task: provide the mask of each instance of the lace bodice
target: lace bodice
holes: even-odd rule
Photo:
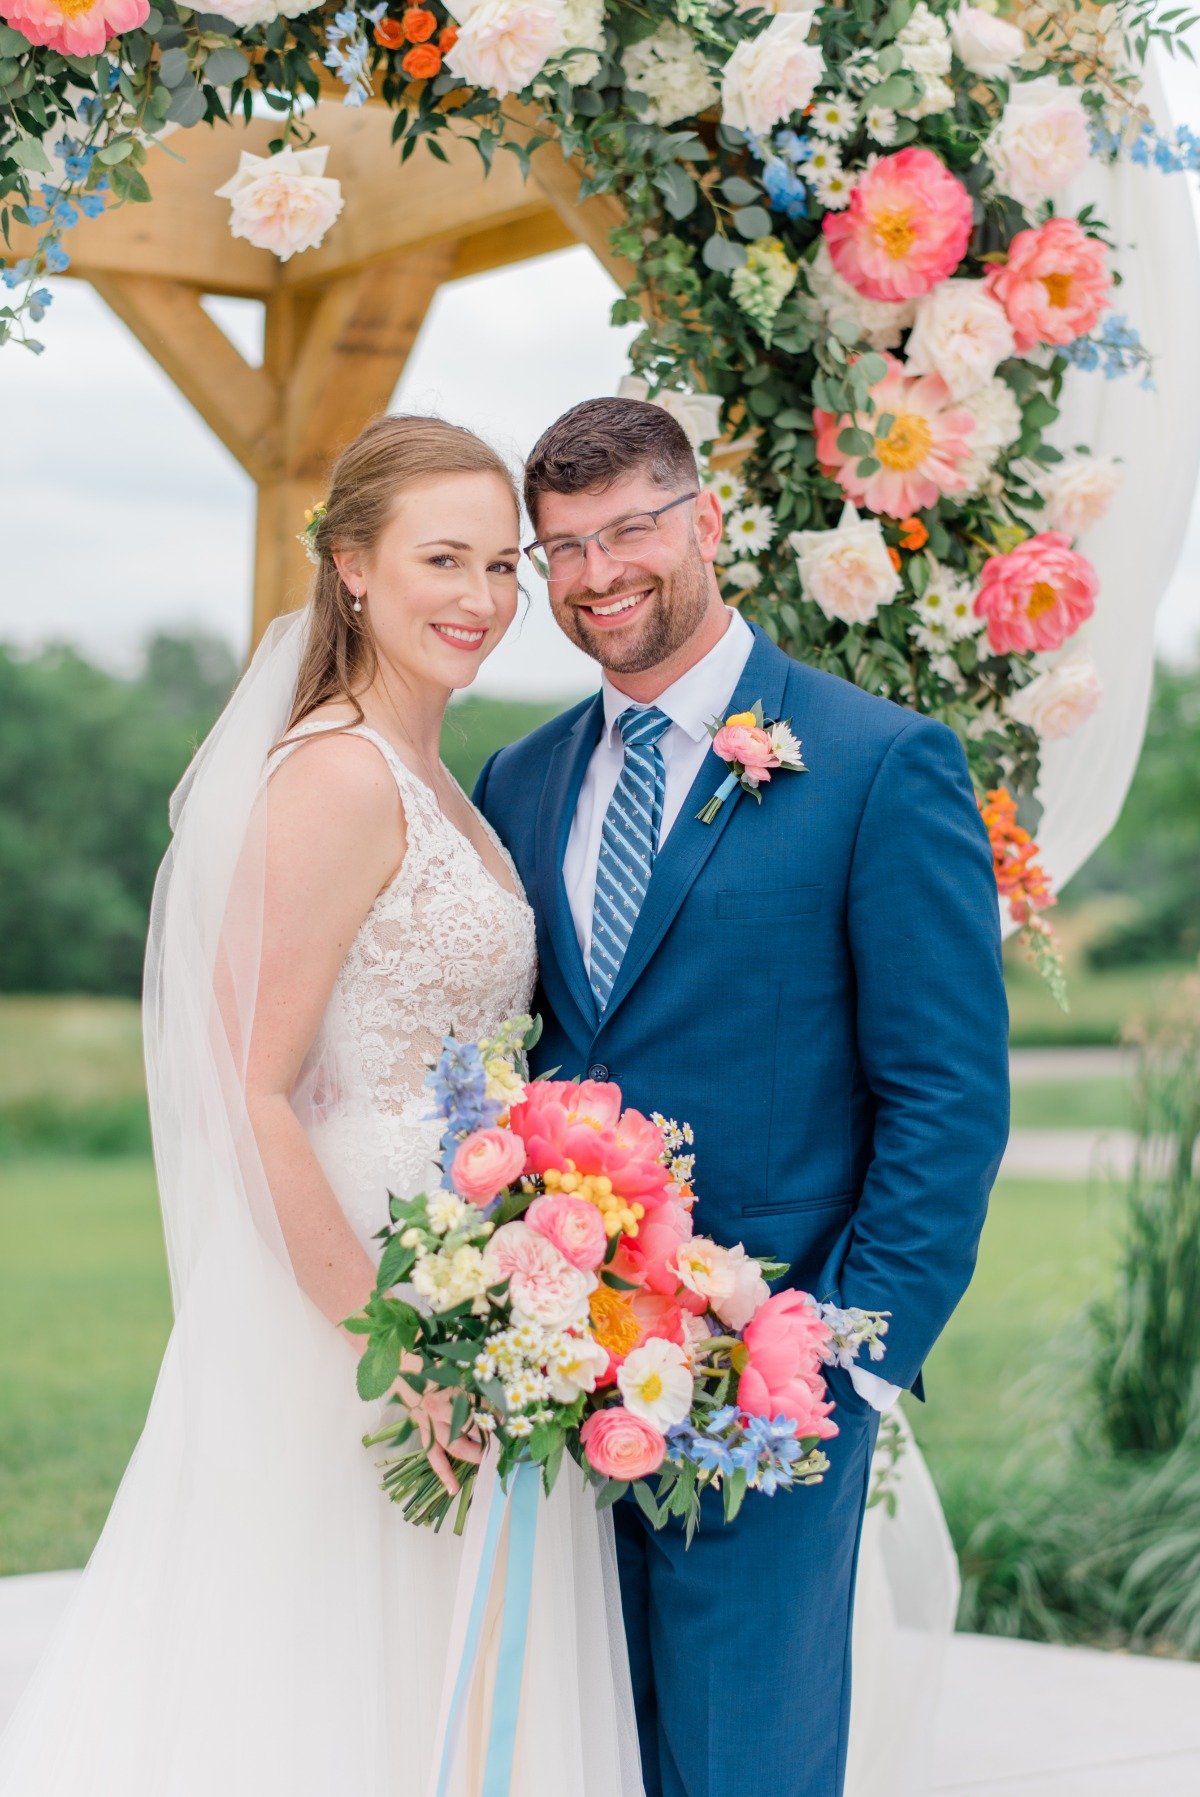
[[[506,1018],[530,1009],[536,970],[535,923],[514,865],[489,824],[482,822],[513,882],[512,892],[498,882],[471,843],[443,813],[431,788],[402,761],[386,739],[364,724],[342,731],[362,737],[379,749],[397,784],[405,814],[407,844],[401,868],[368,911],[337,975],[315,1052],[324,1058],[326,1098],[307,1125],[311,1141],[353,1227],[365,1244],[387,1220],[386,1191],[408,1196],[428,1184],[440,1134],[424,1081],[448,1034],[468,1041],[489,1034]],[[308,735],[332,727],[319,721],[298,727],[277,753],[271,770]]]

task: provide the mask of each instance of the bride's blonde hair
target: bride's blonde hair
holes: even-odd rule
[[[333,560],[333,550],[372,551],[391,517],[398,494],[418,480],[464,473],[494,473],[504,482],[519,513],[519,500],[512,474],[498,453],[471,431],[436,418],[388,414],[373,418],[340,453],[333,467],[324,508],[307,537],[318,564],[309,595],[311,626],[300,668],[288,731],[321,704],[343,698],[355,707],[360,723],[363,716],[356,694],[373,680],[378,663],[367,608],[358,612]]]

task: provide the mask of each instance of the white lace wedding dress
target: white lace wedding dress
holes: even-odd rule
[[[357,1400],[352,1349],[267,1252],[253,1252],[233,1226],[215,1232],[187,1285],[142,1435],[86,1572],[0,1746],[2,1797],[301,1797],[429,1797],[463,1541],[409,1525],[378,1489],[378,1470],[360,1438],[380,1425],[386,1406]],[[370,909],[338,974],[317,1045],[299,1084],[309,1135],[348,1219],[366,1248],[388,1219],[387,1190],[410,1194],[426,1185],[440,1134],[423,1081],[447,1034],[476,1039],[530,1006],[535,978],[535,925],[511,860],[493,837],[504,886],[383,739],[359,727],[385,758],[402,794],[408,843],[401,869]],[[523,1797],[641,1797],[611,1542],[580,1479],[569,1466],[539,1516],[528,1652],[514,1787]],[[449,1792],[478,1797],[486,1699],[473,1701]]]

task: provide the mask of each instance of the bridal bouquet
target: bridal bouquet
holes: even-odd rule
[[[440,1189],[391,1201],[375,1292],[346,1328],[371,1337],[357,1373],[362,1398],[379,1398],[403,1376],[394,1419],[363,1443],[390,1446],[382,1484],[410,1520],[439,1527],[457,1502],[456,1531],[464,1527],[476,1466],[431,1440],[429,1413],[440,1398],[450,1441],[495,1439],[502,1481],[523,1461],[538,1465],[548,1494],[568,1453],[594,1486],[601,1507],[631,1490],[656,1527],[677,1516],[692,1539],[705,1486],[721,1489],[725,1519],[733,1519],[749,1488],[767,1492],[818,1481],[829,1464],[820,1443],[837,1433],[822,1368],[850,1364],[861,1348],[881,1359],[887,1314],[824,1307],[802,1291],[768,1289],[787,1269],[695,1233],[690,1127],[625,1107],[613,1082],[529,1080],[525,1056],[540,1028],[524,1016],[478,1044],[448,1039],[430,1081],[443,1127]]]

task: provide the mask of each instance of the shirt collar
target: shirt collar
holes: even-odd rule
[[[753,647],[754,636],[744,618],[731,607],[725,632],[712,649],[652,702],[697,743],[709,736],[708,724],[720,714],[737,685]],[[616,719],[635,702],[616,688],[604,674],[602,682],[606,742],[614,746],[621,741]]]

